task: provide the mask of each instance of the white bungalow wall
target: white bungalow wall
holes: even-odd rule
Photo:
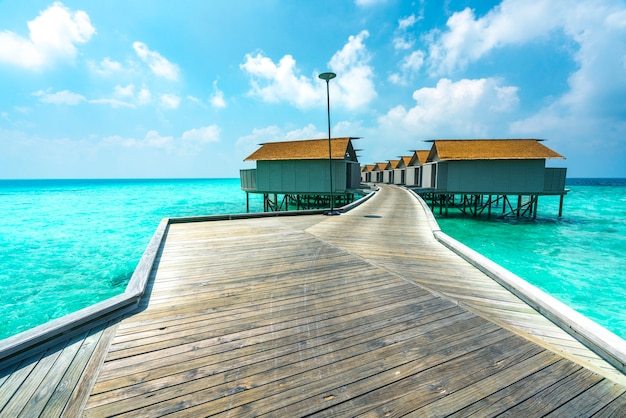
[[[393,171],[393,184],[398,185],[406,184],[405,183],[406,169],[396,169],[394,170]]]
[[[415,180],[415,175],[417,167],[411,166],[412,167],[407,167],[405,173],[405,185],[408,186],[417,186],[417,182]]]
[[[405,185],[408,186],[420,186],[419,178],[420,172],[420,167],[412,166],[406,168],[405,179]]]
[[[428,163],[420,166],[421,172],[421,188],[432,188],[436,186],[436,173],[437,163]]]

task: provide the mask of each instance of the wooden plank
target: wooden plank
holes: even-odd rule
[[[607,380],[603,380],[578,396],[565,403],[545,416],[547,417],[580,416],[592,416],[611,403],[626,394],[626,389],[624,386],[611,382]]]
[[[51,349],[40,360],[33,364],[32,369],[30,366],[20,370],[19,373],[15,373],[10,377],[13,381],[13,377],[20,382],[19,387],[8,400],[1,413],[9,417],[18,416],[26,407],[32,396],[36,394],[41,390],[40,386],[41,382],[53,366],[57,359],[62,353],[62,349]]]
[[[77,417],[81,415],[98,375],[98,373],[105,358],[111,340],[114,335],[117,328],[117,321],[108,324],[100,334],[100,338],[94,348],[76,386],[67,388],[72,390],[71,396],[64,409],[58,416]]]

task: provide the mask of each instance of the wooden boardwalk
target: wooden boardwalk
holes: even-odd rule
[[[465,261],[434,240],[421,206],[407,191],[384,186],[370,201],[339,217],[299,216],[211,222],[171,224],[139,311],[119,322],[74,338],[74,346],[68,342],[0,369],[0,416],[163,416],[403,416],[493,416],[498,415],[617,416],[626,414],[626,387],[620,374]],[[62,372],[50,366],[48,375],[77,376],[53,387],[47,375],[33,376],[41,361],[56,363],[67,356]]]

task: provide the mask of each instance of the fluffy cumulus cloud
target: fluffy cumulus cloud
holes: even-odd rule
[[[395,35],[394,46],[404,55],[395,72],[388,79],[394,83],[408,85],[420,71],[426,70],[431,79],[440,80],[435,88],[418,90],[413,94],[417,105],[409,109],[402,106],[395,107],[379,120],[386,129],[406,130],[423,137],[501,135],[549,138],[556,149],[567,155],[580,154],[580,160],[601,161],[604,155],[619,155],[626,159],[626,33],[626,5],[621,0],[578,0],[574,2],[557,2],[549,0],[504,0],[484,15],[478,16],[473,9],[468,8],[451,14],[444,29],[435,29],[421,37],[423,49],[416,49],[404,34],[403,28],[410,29],[414,22],[411,18],[400,20]],[[567,89],[559,95],[544,98],[544,107],[525,110],[525,118],[514,120],[508,110],[518,105],[517,89],[498,79],[486,77],[479,80],[462,80],[463,71],[474,64],[475,71],[486,57],[495,57],[494,52],[506,48],[510,51],[532,44],[546,49],[558,39],[558,53],[562,54],[566,45],[574,68],[567,79]]]
[[[175,64],[172,63],[156,51],[150,50],[145,43],[137,41],[133,43],[133,47],[137,55],[151,70],[155,75],[172,81],[178,80],[179,74],[179,67]]]
[[[297,68],[295,59],[290,55],[286,55],[277,63],[257,52],[256,55],[247,54],[244,63],[239,67],[250,76],[251,89],[249,93],[271,103],[286,102],[300,108],[317,106],[326,94],[324,83],[320,82],[316,75],[309,77],[300,74]],[[329,67],[339,75],[331,83],[332,94],[334,103],[344,106],[349,109],[354,109],[371,102],[376,96],[373,80],[373,72],[368,63],[370,58],[363,41],[369,36],[368,31],[363,31],[357,35],[349,37],[348,41],[340,51],[336,52],[330,60]]]
[[[481,58],[491,50],[509,45],[521,44],[537,38],[547,36],[549,32],[560,27],[563,22],[563,17],[572,6],[566,2],[557,2],[550,0],[527,1],[523,0],[505,0],[483,17],[477,19],[473,10],[469,8],[451,15],[447,22],[447,30],[442,32],[436,31],[430,35],[434,41],[429,45],[429,60],[431,73],[435,75],[446,75],[465,68],[468,64]]]
[[[407,109],[403,106],[397,106],[379,119],[380,125],[390,132],[394,132],[399,138],[411,138],[420,137],[425,139],[435,137],[485,137],[491,135],[500,135],[509,113],[516,108],[518,102],[517,88],[503,85],[497,79],[465,79],[455,82],[448,79],[441,79],[435,87],[418,89],[412,95],[416,103],[414,107]]]
[[[40,70],[58,61],[71,60],[76,56],[77,52],[76,44],[85,44],[95,34],[95,29],[92,25],[89,16],[83,11],[72,11],[59,2],[56,2],[43,11],[33,20],[28,22],[29,36],[25,37],[10,31],[0,31],[0,62],[5,62],[23,68],[31,70]]]
[[[277,63],[259,53],[254,56],[247,54],[245,58],[246,62],[239,67],[251,76],[251,95],[256,96],[267,102],[274,103],[285,101],[299,107],[307,107],[319,101],[319,90],[315,86],[312,79],[299,74],[295,60],[291,55],[286,55]]]
[[[377,95],[373,81],[374,76],[372,67],[369,65],[370,55],[364,43],[365,39],[369,36],[369,32],[364,30],[355,36],[350,36],[347,42],[341,50],[334,54],[330,61],[329,66],[332,70],[338,74],[336,85],[336,93],[332,98],[349,109],[354,109],[366,105],[375,99]]]

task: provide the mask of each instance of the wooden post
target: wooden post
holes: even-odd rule
[[[560,197],[559,210],[558,217],[562,217],[563,204],[564,200],[564,196],[563,193]]]
[[[520,215],[521,204],[522,200],[522,196],[520,195],[518,195],[518,200],[516,212],[516,216],[519,217]]]
[[[538,205],[538,195],[535,195],[534,208],[533,219],[536,219],[537,215]]]
[[[492,195],[489,195],[488,204],[488,218],[492,217],[491,216],[491,209],[492,199]]]
[[[246,192],[246,213],[249,213],[249,192]]]

